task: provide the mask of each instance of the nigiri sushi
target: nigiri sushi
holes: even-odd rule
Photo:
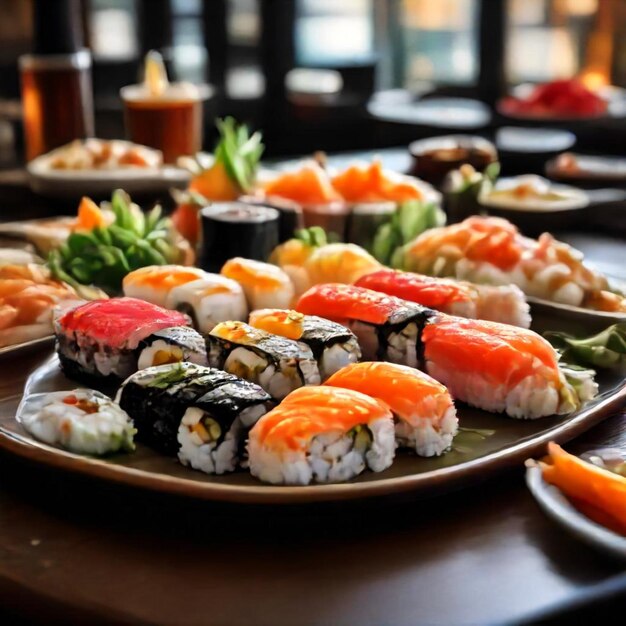
[[[354,285],[391,295],[447,313],[463,317],[501,322],[528,328],[531,321],[528,304],[522,291],[516,285],[480,285],[443,278],[437,278],[413,273],[387,269],[381,269],[361,277]]]
[[[610,292],[607,279],[584,264],[582,254],[564,243],[557,241],[549,233],[544,233],[536,240],[522,236],[514,225],[502,218],[473,216],[460,223],[427,230],[399,251],[398,263],[403,269],[436,276],[447,276],[475,282],[502,285],[516,284],[528,295],[566,304],[607,311],[626,311],[626,300],[623,296]]]
[[[567,381],[558,364],[558,354],[546,340],[532,331],[494,322],[464,319],[440,314],[424,327],[422,337],[425,371],[447,386],[453,396],[471,405],[493,412],[503,412],[512,417],[530,419],[557,414],[570,413],[597,393],[597,386],[590,378],[581,382],[576,388]]]
[[[230,320],[244,320],[247,315],[247,304],[242,288],[238,283],[218,274],[213,274],[197,268],[174,265],[148,266],[131,272],[124,278],[123,289],[126,296],[138,298],[169,309],[182,311],[190,316],[194,327],[207,334],[218,322]]]
[[[415,367],[420,366],[419,340],[424,323],[436,312],[419,305],[363,288],[347,285],[330,283],[313,287],[300,297],[296,309],[306,315],[320,315],[347,326],[357,336],[364,360],[383,360]]]
[[[325,385],[350,389],[360,392],[383,401],[388,405],[397,420],[395,425],[396,439],[399,446],[412,448],[418,455],[426,457],[440,455],[450,448],[452,441],[458,430],[458,419],[453,401],[446,387],[419,370],[396,364],[384,362],[362,362],[349,365],[337,372],[326,381]]]
[[[207,273],[202,269],[178,265],[150,265],[130,272],[123,278],[123,291],[125,296],[144,300],[162,307],[166,307],[167,297],[172,289],[179,286],[205,277]]]
[[[337,482],[349,480],[362,472],[367,467],[376,473],[391,466],[395,452],[393,415],[385,404],[364,394],[347,389],[314,386],[298,389],[287,396],[280,405],[262,417],[250,431],[248,446],[250,472],[262,481],[277,484],[307,485],[312,482]]]
[[[237,257],[226,262],[220,271],[222,275],[239,283],[243,289],[250,309],[269,308],[288,308],[295,296],[295,291],[292,283],[288,275],[278,267],[268,263]]]
[[[244,444],[250,427],[274,405],[270,396],[257,385],[222,371],[187,363],[180,363],[152,367],[133,374],[121,385],[116,399],[119,404],[132,418],[137,429],[137,438],[165,454],[177,455],[181,463],[210,474],[221,474],[232,471],[246,461]]]
[[[200,279],[176,286],[169,293],[166,300],[166,308],[181,311],[189,315],[195,328],[205,334],[209,332],[220,322],[232,320],[246,320],[248,309],[246,299],[242,287],[235,281],[220,275],[206,273],[205,277]]]
[[[296,311],[277,309],[261,309],[250,313],[249,323],[253,327],[291,339],[303,342],[310,347],[318,364],[320,375],[322,381],[343,367],[360,359],[361,351],[355,335],[343,325],[315,316],[306,316]]]
[[[349,326],[357,336],[366,359],[391,361],[419,368],[447,386],[454,398],[483,409],[496,412],[505,412],[512,417],[529,419],[571,412],[598,392],[591,374],[582,375],[571,385],[559,367],[557,353],[547,341],[532,331],[494,322],[448,316],[397,298],[358,287],[332,284],[314,287],[302,296],[296,308],[306,314],[322,313]]]
[[[96,300],[76,307],[66,312],[55,321],[56,350],[63,370],[69,377],[91,382],[109,379],[115,381],[125,378],[138,369],[138,362],[153,364],[155,360],[162,363],[188,358],[206,363],[206,352],[202,348],[202,338],[191,329],[165,334],[164,329],[187,325],[189,320],[184,314],[167,310],[144,301],[131,298],[113,298],[105,300]],[[143,350],[150,352],[142,357]]]
[[[281,400],[293,390],[304,385],[316,385],[320,383],[320,376],[318,366],[312,351],[306,344],[266,332],[241,322],[233,321],[218,324],[207,337],[209,357],[209,362],[212,367],[219,368],[258,384],[271,394],[274,399]]]

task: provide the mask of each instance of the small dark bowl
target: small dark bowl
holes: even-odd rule
[[[546,161],[553,158],[560,153],[571,149],[576,142],[576,136],[572,133],[565,130],[545,128],[519,127],[506,126],[499,129],[496,134],[496,145],[503,171],[507,175],[512,175],[526,173],[543,173]]]
[[[472,165],[477,171],[483,171],[489,164],[498,160],[498,154],[494,144],[479,136],[458,134],[433,137],[412,142],[408,147],[413,159],[411,174],[424,180],[436,186],[440,186],[449,172],[458,168],[465,163]]]

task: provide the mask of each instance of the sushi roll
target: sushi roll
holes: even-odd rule
[[[114,298],[105,300],[95,300],[72,309],[55,320],[56,349],[62,369],[68,377],[95,383],[107,381],[119,382],[137,370],[139,355],[147,346],[141,344],[157,332],[167,328],[188,325],[188,319],[184,314],[166,310],[150,303],[132,298]],[[155,341],[168,342],[161,336],[156,336]],[[194,349],[188,347],[188,352],[193,353]]]
[[[128,414],[103,393],[89,389],[76,389],[71,391],[32,394],[24,398],[17,412],[17,419],[30,434],[37,439],[51,445],[56,445],[77,454],[102,455],[124,451],[131,451],[135,449],[133,439],[136,431]]]
[[[137,369],[144,369],[148,367],[169,363],[183,362],[190,362],[206,366],[208,362],[205,341],[199,333],[191,328],[184,326],[177,326],[156,331],[140,342]]]
[[[326,381],[325,385],[349,389],[363,393],[386,403],[396,418],[395,430],[398,446],[411,448],[420,456],[428,457],[441,455],[449,449],[458,430],[458,419],[453,401],[446,387],[424,373],[410,367],[384,362],[363,362],[350,365],[337,372]]]
[[[257,385],[222,371],[186,363],[163,365],[140,371],[128,378],[121,387],[115,400],[132,418],[138,431],[137,438],[164,454],[177,455],[181,463],[210,474],[220,474],[232,471],[245,461],[245,441],[249,430],[273,405],[270,396]]]
[[[386,404],[353,390],[314,386],[301,388],[293,392],[277,407],[261,418],[250,431],[248,446],[250,473],[264,482],[276,484],[306,485],[312,482],[326,483],[347,481],[363,472],[367,468],[377,473],[391,466],[395,453],[394,426],[391,412]]]
[[[391,295],[454,315],[476,319],[484,319],[529,328],[531,320],[529,306],[522,291],[516,285],[480,285],[443,278],[436,278],[418,274],[387,269],[381,269],[361,277],[354,285]]]
[[[166,308],[186,313],[192,320],[193,326],[202,333],[208,333],[220,322],[231,320],[246,320],[248,310],[245,296],[241,286],[235,281],[220,275],[207,273],[203,278],[176,286],[169,293],[165,304]]]
[[[306,315],[322,315],[347,326],[356,335],[365,360],[382,360],[417,367],[421,366],[420,340],[421,330],[426,322],[435,312],[419,305],[363,288],[347,285],[330,283],[313,287],[300,297],[296,309]]]
[[[258,384],[274,398],[280,400],[296,389],[304,385],[316,385],[320,383],[320,375],[317,363],[311,350],[306,344],[265,332],[242,322],[231,321],[218,324],[207,337],[210,366],[226,371]]]
[[[265,308],[288,308],[295,296],[294,287],[288,275],[280,268],[271,264],[244,258],[236,257],[226,262],[220,271],[222,275],[239,283],[243,289],[247,299],[250,310]]]
[[[455,399],[489,411],[504,412],[511,417],[529,419],[572,412],[598,392],[591,373],[580,373],[574,378],[559,367],[557,353],[547,341],[532,331],[500,323],[449,316],[403,300],[359,287],[329,284],[312,288],[301,297],[296,309],[307,314],[322,313],[344,323],[356,333],[366,360],[384,360],[419,368],[445,385]]]
[[[291,339],[301,341],[310,347],[317,362],[322,381],[347,365],[359,361],[361,354],[361,350],[355,335],[344,326],[317,316],[306,316],[296,311],[275,309],[263,309],[251,312],[249,321],[251,326]]]
[[[176,265],[151,265],[130,272],[123,278],[123,291],[125,296],[140,299],[167,308],[167,299],[172,289],[190,282],[206,277],[207,273],[203,270],[198,268]]]

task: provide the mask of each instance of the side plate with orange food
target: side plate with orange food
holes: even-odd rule
[[[527,485],[543,511],[572,534],[588,544],[616,557],[626,559],[626,477],[618,473],[596,465],[566,452],[556,444],[550,443],[548,447],[549,455],[546,459],[539,462],[529,461],[526,476]]]

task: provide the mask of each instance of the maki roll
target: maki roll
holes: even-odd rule
[[[123,451],[131,451],[135,449],[133,438],[136,432],[127,413],[116,404],[107,396],[97,391],[89,389],[77,389],[70,391],[32,394],[23,399],[17,412],[17,419],[32,436],[39,440],[52,445],[57,445],[65,449],[79,454],[102,455]]]
[[[190,362],[200,365],[208,365],[205,341],[199,333],[191,328],[184,326],[178,326],[158,330],[140,342],[137,369],[144,369],[148,367],[169,363]]]
[[[454,315],[476,319],[484,319],[529,328],[531,320],[528,304],[522,291],[516,285],[483,285],[443,278],[439,278],[388,269],[381,269],[361,277],[354,285],[391,295]]]
[[[195,400],[184,413],[177,434],[177,438],[179,445],[178,458],[181,463],[209,474],[221,474],[233,470],[239,465],[246,468],[248,463],[245,446],[250,428],[274,406],[270,396],[259,386],[234,376],[229,376],[230,381],[225,382],[223,377],[218,378],[220,383]]]
[[[295,289],[288,275],[280,268],[271,264],[243,258],[237,257],[226,262],[220,271],[222,275],[239,283],[243,289],[247,299],[250,310],[262,308],[288,308],[295,296]]]
[[[275,484],[307,485],[312,482],[337,482],[346,481],[362,473],[366,467],[378,473],[390,466],[395,454],[394,425],[391,412],[385,404],[364,394],[347,389],[315,386],[298,389],[285,398],[281,404],[260,419],[250,432],[248,446],[250,473],[264,482]]]
[[[68,377],[95,383],[122,380],[138,369],[139,354],[148,346],[142,343],[158,331],[176,326],[188,325],[188,318],[181,313],[170,311],[144,301],[131,298],[113,298],[105,300],[96,300],[69,310],[55,320],[56,349],[62,369]],[[157,336],[154,341],[168,342],[162,337]],[[194,353],[194,347],[188,347],[188,353]],[[171,347],[167,349],[171,359],[173,352]]]
[[[410,367],[384,362],[363,362],[350,365],[337,372],[326,381],[325,385],[351,389],[386,402],[396,418],[395,432],[398,446],[411,448],[420,456],[428,457],[440,455],[448,450],[458,430],[458,420],[455,407],[449,392],[443,385],[424,373]]]
[[[133,420],[138,432],[137,438],[165,454],[178,456],[181,463],[211,474],[220,474],[232,471],[245,460],[245,442],[248,431],[273,405],[270,396],[259,386],[222,371],[186,363],[157,366],[138,372],[124,381],[116,399],[120,406],[126,410]]]
[[[347,285],[330,283],[313,287],[300,297],[296,309],[306,315],[324,315],[347,326],[357,336],[363,355],[365,360],[382,360],[417,367],[421,366],[420,335],[426,321],[437,313],[422,306],[362,288]]]
[[[291,339],[300,341],[310,347],[318,364],[322,382],[334,373],[347,365],[359,361],[361,354],[361,350],[355,335],[349,330],[345,326],[317,316],[306,316],[296,311],[275,309],[263,309],[251,312],[249,321],[251,326]]]
[[[192,320],[194,327],[204,334],[210,332],[217,323],[229,320],[245,320],[248,312],[246,300],[242,287],[235,281],[220,275],[207,273],[203,278],[174,287],[170,292],[166,301],[166,308],[174,310],[178,310],[187,314]]]
[[[233,321],[218,324],[207,337],[210,366],[224,370],[260,385],[275,399],[280,400],[296,389],[304,385],[316,385],[320,383],[320,375],[316,361],[310,348],[304,343],[292,340],[260,330],[242,322]]]

